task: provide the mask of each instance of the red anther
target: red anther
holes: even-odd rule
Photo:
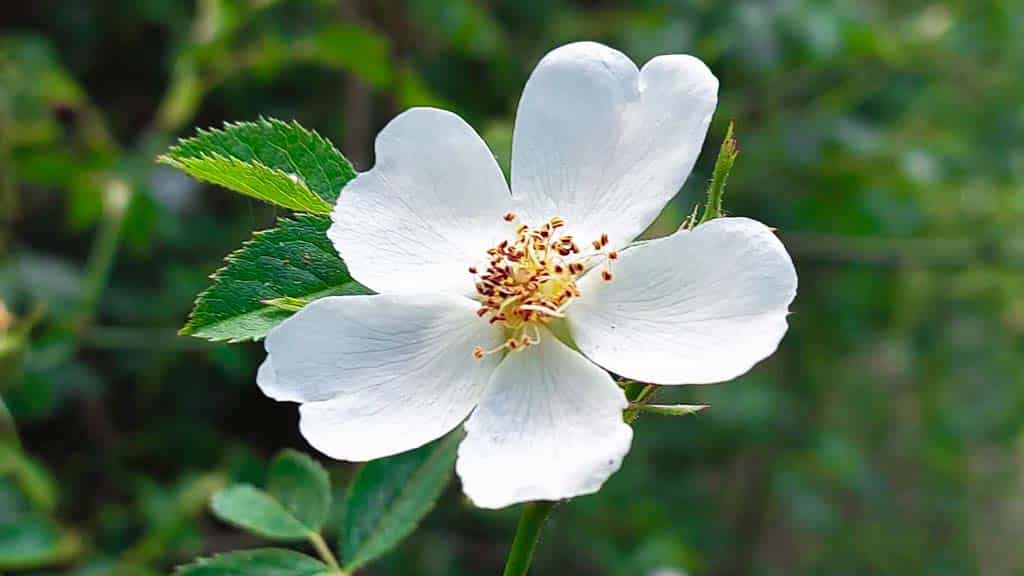
[[[506,212],[508,213],[504,214],[503,218],[506,222],[510,222],[515,221],[516,217],[515,213],[511,212]]]
[[[601,272],[601,276],[602,280],[606,281],[610,281],[614,278],[611,272],[607,270],[602,270]]]

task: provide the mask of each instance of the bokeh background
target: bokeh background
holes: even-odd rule
[[[161,574],[197,555],[261,544],[208,516],[205,499],[228,479],[260,479],[269,457],[286,445],[312,452],[297,433],[295,407],[263,398],[253,382],[262,347],[207,343],[175,334],[222,257],[277,216],[275,208],[189,179],[152,162],[177,137],[227,120],[294,119],[330,138],[361,170],[371,166],[373,136],[390,118],[408,106],[428,104],[456,110],[481,132],[506,167],[516,100],[532,67],[548,49],[575,39],[603,40],[642,62],[661,53],[691,53],[705,60],[721,80],[720,105],[696,171],[652,233],[670,232],[701,198],[728,121],[735,120],[741,151],[727,194],[726,209],[778,227],[802,279],[790,330],[777,354],[734,383],[669,390],[662,399],[711,403],[711,410],[685,418],[642,417],[632,453],[601,493],[559,507],[541,544],[535,574],[850,575],[1007,575],[1024,573],[1024,162],[1024,3],[1014,0],[751,0],[747,1],[419,0],[17,0],[0,5],[0,395],[0,433],[11,447],[0,453],[0,543],[35,525],[28,538],[53,544],[53,559],[34,574]],[[455,481],[419,531],[367,575],[497,574],[514,529],[517,511],[476,511],[463,498]],[[340,491],[353,466],[329,462]]]

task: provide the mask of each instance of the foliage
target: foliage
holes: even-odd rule
[[[720,105],[696,171],[650,236],[674,231],[702,197],[729,120],[735,120],[741,153],[728,181],[728,210],[774,225],[797,262],[802,286],[780,354],[736,383],[658,392],[655,404],[711,405],[688,418],[640,418],[631,455],[601,493],[559,508],[535,563],[538,574],[656,574],[665,567],[691,574],[1013,574],[1024,569],[1020,522],[1024,304],[1021,248],[1024,66],[1023,6],[1014,0],[953,1],[621,2],[598,0],[391,2],[117,0],[112,2],[8,2],[0,38],[0,372],[0,573],[161,575],[200,556],[253,573],[244,552],[220,552],[263,545],[260,539],[209,519],[209,498],[229,483],[259,486],[306,526],[305,506],[270,479],[271,456],[284,446],[304,447],[296,433],[294,406],[269,402],[252,383],[262,355],[259,344],[217,345],[175,335],[211,271],[224,267],[211,285],[256,279],[260,284],[236,311],[201,302],[194,313],[210,322],[191,331],[208,339],[255,340],[302,303],[348,282],[343,263],[311,233],[327,226],[325,214],[279,214],[279,207],[196,183],[151,160],[196,126],[280,130],[330,156],[329,139],[361,170],[371,166],[373,135],[400,109],[429,102],[451,107],[479,129],[507,169],[516,102],[526,76],[546,49],[584,37],[616,45],[640,63],[659,53],[689,52],[702,57],[721,80]],[[366,568],[367,574],[495,574],[506,550],[480,534],[511,536],[516,515],[461,507],[453,489],[412,537]],[[320,180],[306,156],[242,155],[231,136],[215,135],[207,153],[249,169],[258,162],[302,208],[324,209],[349,176],[341,160]],[[323,534],[344,536],[351,465],[330,464],[332,503]],[[261,244],[305,225],[291,245],[298,257],[270,264],[274,279],[249,276]],[[323,564],[294,552],[280,553],[316,574]],[[223,124],[264,115],[288,121]],[[308,255],[316,267],[293,269]]]
[[[413,451],[366,464],[357,475],[340,506],[343,522],[340,533],[345,572],[351,573],[384,555],[410,534],[435,505],[452,474],[460,434],[453,434],[446,438]],[[309,541],[336,574],[341,568],[321,535],[332,504],[329,476],[321,465],[308,456],[293,450],[285,450],[278,455],[270,466],[265,490],[243,483],[230,485],[213,496],[211,511],[222,520],[266,539],[283,542]],[[225,555],[184,568],[183,574],[232,574],[243,569],[266,570],[268,574],[305,574],[304,570],[323,569],[327,567],[311,559],[282,550],[269,550]]]

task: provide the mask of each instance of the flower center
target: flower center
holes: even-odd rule
[[[564,315],[566,308],[581,294],[576,282],[588,269],[595,259],[603,259],[605,268],[599,273],[604,281],[612,280],[610,262],[618,257],[618,252],[605,250],[609,242],[607,233],[591,242],[592,249],[584,253],[570,235],[558,232],[566,225],[562,218],[556,217],[534,229],[523,223],[516,228],[514,240],[506,240],[487,250],[488,264],[482,272],[476,267],[470,267],[468,271],[476,277],[475,286],[480,299],[478,315],[493,324],[498,323],[505,327],[510,337],[500,346],[491,350],[475,347],[472,354],[478,358],[501,351],[523,349],[540,341],[539,326]],[[513,224],[518,220],[515,214],[507,213],[503,220]]]

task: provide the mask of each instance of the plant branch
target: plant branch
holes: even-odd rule
[[[503,576],[525,576],[528,572],[539,537],[542,528],[551,511],[557,503],[552,501],[537,501],[524,504],[516,532],[506,563]]]

